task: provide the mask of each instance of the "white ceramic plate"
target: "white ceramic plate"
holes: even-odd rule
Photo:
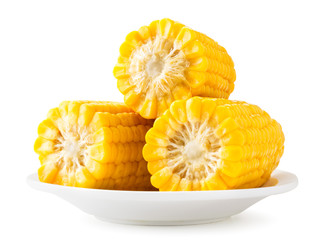
[[[43,183],[38,180],[37,174],[30,175],[27,179],[28,184],[35,189],[47,192],[52,193],[66,200],[85,212],[101,220],[127,224],[150,225],[181,225],[206,223],[218,221],[240,213],[258,201],[270,195],[283,193],[294,189],[298,183],[297,177],[291,173],[276,170],[267,184],[263,187],[259,188],[235,190],[207,191],[171,192],[120,191],[112,190],[89,189],[63,186],[51,184]]]

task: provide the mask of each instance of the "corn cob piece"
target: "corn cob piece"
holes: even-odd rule
[[[174,100],[187,99],[193,96],[198,96],[224,98],[228,98],[234,88],[234,83],[236,78],[233,61],[225,49],[212,39],[177,22],[167,19],[154,21],[148,26],[143,26],[137,31],[130,32],[127,36],[125,41],[120,48],[120,56],[114,70],[114,75],[117,79],[117,85],[119,89],[124,96],[125,103],[145,118],[154,119],[162,114],[170,105]]]
[[[49,111],[46,119],[38,126],[38,137],[34,145],[34,150],[39,156],[41,166],[38,171],[39,179],[43,182],[69,186],[121,190],[152,190],[153,188],[150,182],[150,176],[147,170],[147,165],[142,156],[142,149],[145,143],[145,135],[147,131],[152,125],[152,121],[144,119],[138,114],[133,111],[123,103],[107,102],[81,101],[63,101],[60,106]]]
[[[151,179],[152,185],[162,191],[211,190],[217,190],[260,187],[269,179],[272,172],[278,165],[284,149],[284,136],[280,124],[274,120],[264,111],[257,106],[244,102],[210,98],[193,97],[187,100],[180,100],[173,102],[169,109],[160,117],[155,120],[154,125],[146,134],[146,143],[143,149],[143,155],[148,164],[148,170],[152,176]]]

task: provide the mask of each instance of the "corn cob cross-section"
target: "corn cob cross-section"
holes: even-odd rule
[[[41,166],[38,171],[40,181],[49,183],[70,186],[122,190],[149,190],[154,189],[150,183],[150,176],[147,170],[147,165],[142,156],[142,149],[145,142],[145,135],[147,131],[152,125],[152,121],[144,119],[138,114],[122,103],[85,101],[63,101],[60,106],[49,111],[46,119],[38,126],[38,137],[34,146],[35,151],[39,156]]]
[[[170,105],[174,100],[183,99],[187,99],[193,96],[215,97],[227,99],[234,88],[234,82],[236,78],[233,61],[225,49],[216,42],[207,36],[169,19],[155,20],[148,26],[143,26],[137,31],[130,32],[127,36],[125,41],[120,48],[120,56],[117,64],[114,69],[114,75],[118,80],[117,85],[119,89],[124,95],[124,99],[125,103],[145,118],[153,119],[161,115]]]
[[[258,107],[244,102],[209,98],[194,97],[188,100],[176,100],[165,113],[154,122],[154,126],[146,133],[146,144],[143,150],[143,155],[148,164],[148,170],[152,174],[151,181],[153,185],[163,191],[210,190],[245,188],[259,187],[269,179],[272,172],[277,166],[283,153],[284,145],[284,136],[280,125],[265,112]]]

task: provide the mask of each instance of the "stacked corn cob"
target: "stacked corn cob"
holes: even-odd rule
[[[148,26],[141,27],[138,31],[134,31],[128,34],[125,41],[120,48],[120,56],[117,64],[114,69],[114,75],[118,80],[118,88],[124,95],[124,102],[145,118],[154,119],[159,116],[167,109],[174,100],[183,99],[187,99],[193,96],[201,96],[223,98],[228,98],[234,87],[234,82],[236,78],[233,61],[224,48],[210,38],[183,25],[168,19],[163,19],[159,21],[154,21]]]
[[[148,190],[153,189],[149,180],[150,176],[147,170],[145,161],[142,156],[142,149],[145,142],[145,134],[152,125],[152,121],[144,119],[138,114],[133,111],[123,103],[83,101],[65,101],[60,104],[60,106],[49,111],[48,118],[39,125],[38,132],[39,136],[34,145],[36,153],[38,153],[41,162],[41,166],[38,171],[39,179],[44,182],[72,186],[94,188],[102,188],[122,190]]]
[[[284,139],[280,125],[265,112],[258,107],[244,102],[209,98],[194,97],[188,100],[181,100],[174,102],[164,114],[156,120],[153,126],[146,135],[146,144],[143,151],[144,157],[148,162],[148,170],[152,175],[151,182],[155,187],[165,191],[188,190],[204,190],[225,189],[259,187],[269,179],[271,173],[277,166],[283,151],[283,145]]]
[[[232,60],[224,48],[205,35],[169,19],[162,19],[129,34],[120,48],[120,56],[114,70],[118,88],[124,95],[125,104],[121,103],[89,101],[64,101],[60,106],[49,111],[47,119],[40,124],[38,130],[38,137],[35,143],[35,150],[39,155],[41,166],[38,171],[40,181],[62,185],[93,188],[124,190],[152,190],[156,188],[163,191],[212,190],[260,187],[269,179],[272,172],[277,166],[284,150],[284,136],[280,125],[265,112],[257,106],[240,101],[227,100],[233,90],[236,76]]]

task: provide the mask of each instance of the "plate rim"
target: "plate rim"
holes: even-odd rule
[[[160,192],[158,191],[133,191],[117,190],[95,189],[82,188],[76,187],[64,186],[53,184],[40,182],[37,176],[37,173],[30,174],[26,179],[28,185],[37,190],[55,194],[72,193],[82,195],[92,196],[94,198],[103,198],[119,200],[123,200],[131,198],[131,200],[150,201],[186,201],[224,199],[240,199],[256,197],[265,197],[276,194],[279,194],[290,191],[298,186],[298,179],[296,175],[286,171],[276,170],[272,173],[272,177],[276,178],[279,182],[274,186],[262,187],[258,188],[223,190],[195,191]]]

